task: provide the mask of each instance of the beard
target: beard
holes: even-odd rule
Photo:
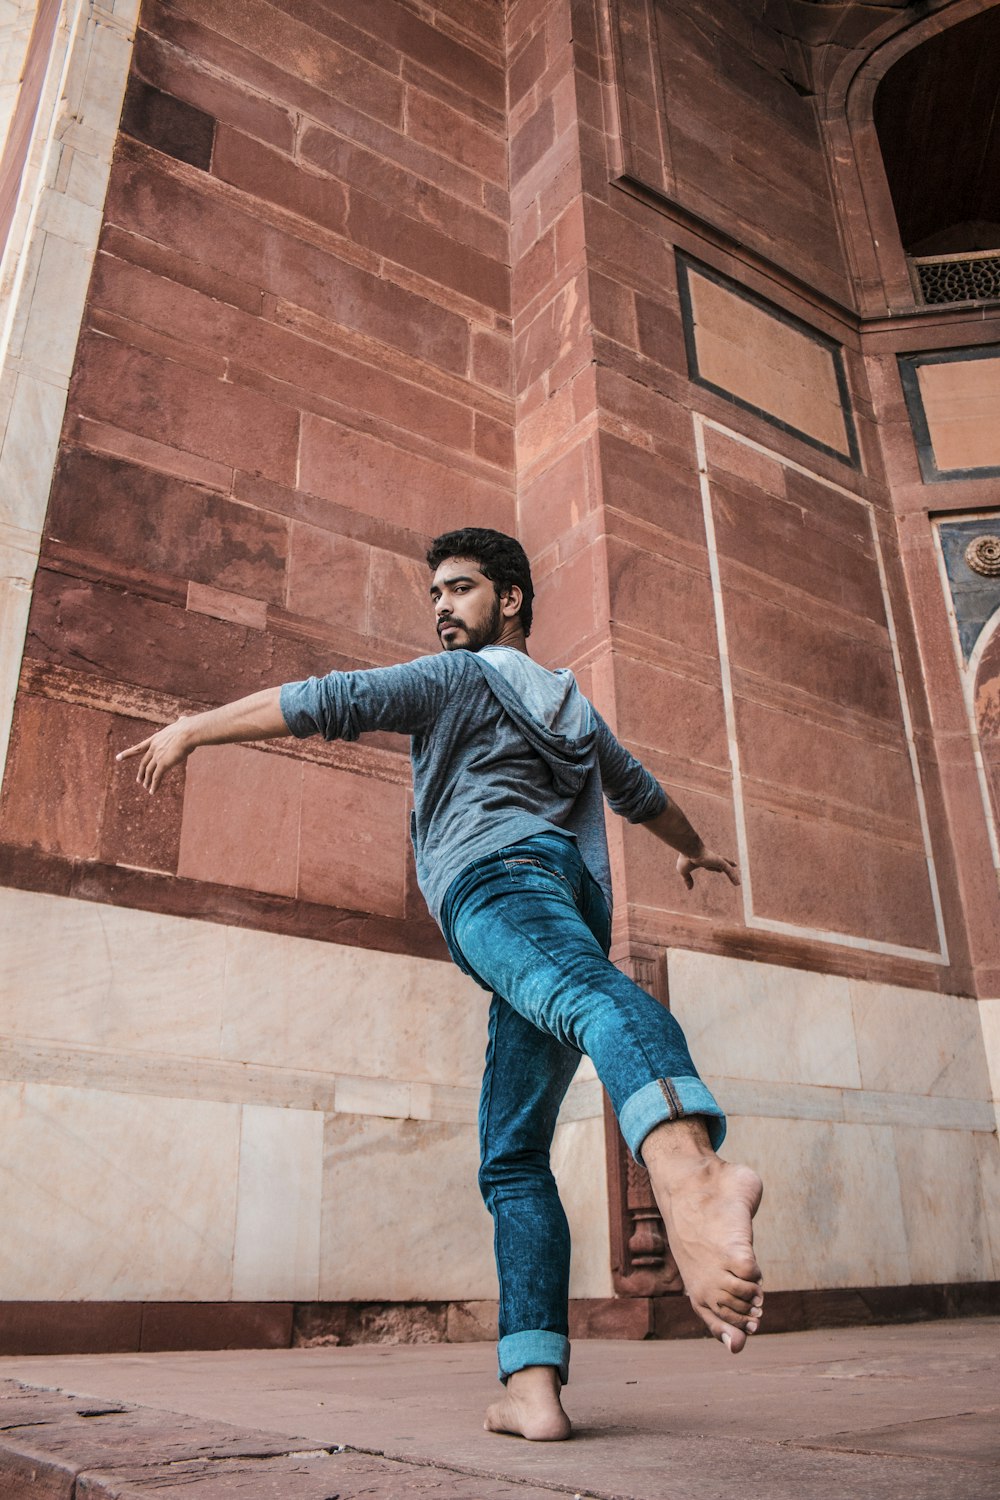
[[[447,623],[461,628],[467,634],[467,640],[463,643],[459,638],[450,642],[441,641],[444,650],[467,649],[475,652],[493,643],[500,634],[501,624],[501,617],[499,599],[495,597],[491,610],[483,624],[478,627],[469,627],[457,617],[452,616]]]

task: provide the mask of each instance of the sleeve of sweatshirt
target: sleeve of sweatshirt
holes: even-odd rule
[[[291,735],[302,738],[318,733],[329,739],[355,740],[363,732],[381,730],[419,736],[435,722],[461,671],[461,664],[442,654],[395,666],[347,672],[332,672],[323,677],[285,684],[280,691],[280,707]]]
[[[621,745],[596,710],[593,711],[597,729],[596,746],[604,794],[613,811],[633,823],[645,822],[659,814],[667,804],[667,797],[659,783],[646,768]]]

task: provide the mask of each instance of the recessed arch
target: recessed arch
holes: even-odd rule
[[[889,18],[869,39],[866,55],[849,54],[834,71],[819,103],[830,155],[831,174],[840,204],[846,249],[856,287],[858,311],[865,318],[914,308],[915,296],[874,116],[875,96],[884,78],[901,58],[936,35],[999,6],[1000,0],[937,0],[917,20],[908,9]]]

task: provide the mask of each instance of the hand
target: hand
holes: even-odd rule
[[[741,882],[735,863],[703,847],[702,854],[693,857],[682,854],[678,856],[676,868],[688,889],[694,889],[694,870],[701,869],[724,874],[734,886],[739,886]]]
[[[190,733],[191,717],[185,715],[139,743],[124,750],[115,757],[118,762],[141,754],[136,780],[152,794],[157,790],[163,778],[170,770],[184,762],[195,747]]]

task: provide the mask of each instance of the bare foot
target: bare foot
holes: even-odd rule
[[[759,1326],[763,1308],[761,1273],[753,1251],[752,1222],[762,1197],[762,1180],[749,1168],[720,1160],[711,1149],[706,1128],[701,1118],[670,1122],[656,1128],[643,1142],[642,1153],[667,1232],[670,1249],[692,1306],[712,1333],[737,1354]]]
[[[488,1408],[484,1425],[487,1431],[517,1435],[532,1441],[557,1441],[569,1438],[571,1434],[571,1423],[562,1408],[560,1396],[561,1386],[558,1370],[553,1366],[533,1366],[517,1371],[508,1378],[505,1395]]]

